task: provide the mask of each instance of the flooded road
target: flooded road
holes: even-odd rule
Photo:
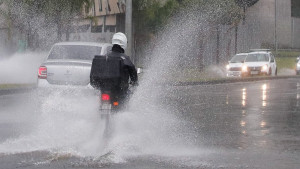
[[[295,169],[300,167],[300,78],[288,79],[214,85],[182,86],[163,87],[164,93],[160,93],[155,102],[143,102],[149,98],[136,99],[130,104],[132,108],[115,116],[113,120],[114,128],[114,134],[107,140],[101,136],[101,122],[98,118],[96,97],[72,93],[68,96],[62,92],[53,92],[48,96],[41,99],[35,92],[0,95],[0,168],[6,169],[15,168],[115,168],[201,168],[205,169],[216,168],[260,168],[267,169],[276,168]],[[140,105],[136,104],[136,100],[140,100]],[[149,93],[150,99],[153,94]]]

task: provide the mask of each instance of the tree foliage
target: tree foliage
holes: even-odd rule
[[[163,3],[159,0],[133,0],[133,17],[136,31],[141,33],[145,32],[149,32],[153,33],[159,30],[159,28],[165,24],[170,16],[172,15],[175,10],[179,8],[179,3],[175,0],[168,0],[167,2]]]
[[[58,40],[61,40],[62,33],[63,29],[67,34],[67,41],[69,38],[69,36],[71,25],[72,20],[74,20],[75,16],[81,14],[84,7],[91,8],[92,4],[93,6],[93,1],[89,0],[50,0],[52,1],[46,0],[45,7],[44,5],[44,10],[47,20],[57,25],[57,28]]]
[[[236,4],[240,6],[240,7],[244,7],[244,8],[252,6],[260,0],[235,0]]]
[[[202,0],[168,0],[164,3],[159,0],[133,0],[134,8],[133,6],[134,12],[133,11],[134,16],[135,26],[137,32],[149,32],[154,33],[158,31],[163,25],[167,23],[169,18],[174,15],[178,14],[181,9],[185,10],[189,12],[194,12],[199,14],[199,16],[203,15],[207,15],[207,19],[210,23],[215,24],[225,24],[229,25],[236,24],[240,21],[241,17],[241,12],[240,8],[236,5],[235,0],[216,0],[212,1]]]
[[[6,11],[0,10],[0,15],[6,18],[6,22],[12,24],[12,29],[18,29],[19,31],[27,36],[27,42],[29,48],[35,48],[34,42],[38,44],[39,36],[37,31],[43,29],[45,30],[56,27],[57,41],[60,41],[62,37],[62,33],[66,33],[68,40],[69,29],[71,28],[71,24],[74,19],[76,15],[82,14],[82,8],[86,6],[86,7],[90,8],[94,2],[91,0],[29,0],[0,0],[0,2],[6,6]]]
[[[133,0],[134,8],[134,18],[136,38],[137,45],[144,44],[143,42],[148,42],[150,38],[160,30],[166,24],[170,21],[173,23],[181,23],[176,21],[177,19],[182,20],[189,20],[192,16],[196,26],[203,27],[198,29],[200,32],[198,37],[203,37],[201,44],[206,43],[205,36],[217,32],[217,50],[219,50],[220,42],[220,25],[229,25],[229,29],[236,27],[239,23],[242,17],[242,12],[241,8],[237,5],[235,0],[167,0],[163,1],[155,0]],[[218,64],[219,61],[219,51],[216,58]]]
[[[241,18],[241,12],[240,8],[236,5],[235,0],[216,0],[212,1],[202,0],[179,0],[183,7],[193,11],[195,13],[196,13],[201,16],[206,16],[206,20],[211,23],[213,24],[217,24],[230,25],[235,24],[239,22]]]

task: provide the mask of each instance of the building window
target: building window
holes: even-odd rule
[[[116,26],[112,25],[106,25],[105,28],[105,32],[116,32]]]
[[[99,0],[99,11],[101,12],[103,10],[102,5],[102,0]]]
[[[102,25],[98,26],[92,26],[91,31],[93,33],[101,33],[102,31]]]

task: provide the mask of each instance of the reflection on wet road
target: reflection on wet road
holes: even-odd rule
[[[274,147],[270,146],[271,144],[282,145],[279,139],[286,140],[288,136],[300,136],[300,126],[298,122],[300,120],[299,93],[300,93],[299,80],[279,80],[275,81],[270,81],[250,83],[245,83],[218,85],[183,87],[190,92],[186,92],[186,97],[190,97],[183,105],[179,107],[184,114],[183,118],[193,121],[194,125],[198,127],[198,132],[206,135],[202,142],[209,145],[215,145],[244,148],[251,147],[261,148],[262,147],[283,148],[282,146]],[[242,142],[238,141],[242,138]]]
[[[299,165],[300,155],[300,100],[299,95],[300,92],[299,79],[264,81],[249,83],[242,83],[215,85],[179,87],[174,93],[181,93],[185,99],[183,103],[178,106],[182,113],[180,116],[190,122],[194,128],[194,132],[198,133],[197,144],[200,146],[210,147],[213,149],[220,149],[223,151],[237,149],[241,159],[245,156],[249,158],[239,162],[246,164],[253,159],[256,163],[254,166],[258,168],[272,168],[269,166],[276,166],[279,162],[275,160],[278,158],[287,163],[282,168],[299,168],[294,166]],[[223,153],[224,156],[229,156],[226,162],[232,162],[230,158],[232,154]],[[276,154],[284,155],[276,158]],[[289,152],[293,158],[288,158]],[[220,160],[213,160],[216,164]],[[263,158],[258,161],[258,157]]]
[[[65,118],[64,123],[69,125],[68,128],[63,129],[64,133],[57,132],[53,122],[45,121],[47,125],[55,130],[43,129],[47,131],[45,139],[51,134],[65,144],[51,143],[60,146],[53,149],[7,154],[4,150],[8,144],[5,140],[17,139],[20,135],[27,135],[31,133],[34,119],[40,119],[37,112],[33,113],[33,119],[29,116],[35,108],[29,99],[25,102],[23,98],[31,98],[28,94],[9,96],[0,96],[1,135],[0,146],[0,168],[110,168],[229,168],[261,168],[265,169],[278,168],[292,169],[299,168],[300,162],[300,78],[291,79],[228,84],[210,85],[164,87],[165,94],[161,94],[155,105],[148,105],[140,112],[126,112],[117,116],[116,134],[112,140],[111,152],[102,156],[87,156],[72,152],[86,142],[93,133],[87,130],[96,126],[97,121],[91,122],[96,119],[96,114],[90,115],[86,112],[82,113],[76,110],[83,109],[76,100],[77,107],[71,111],[79,113],[74,115],[70,112],[63,114],[58,113],[50,119],[54,120],[58,117]],[[70,138],[77,138],[78,141],[65,142],[62,138],[65,134]],[[88,134],[76,133],[80,129],[86,130]],[[149,108],[157,111],[152,114],[146,113]],[[155,110],[155,106],[162,105],[165,109]],[[40,135],[35,135],[34,141],[41,141],[42,138],[35,138]],[[160,131],[174,132],[172,134]],[[56,151],[63,148],[65,151]],[[66,118],[72,118],[71,122]],[[21,125],[28,126],[22,128]]]

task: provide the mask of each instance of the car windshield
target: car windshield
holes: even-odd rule
[[[74,45],[57,45],[53,47],[48,58],[49,59],[72,59],[87,60],[91,60],[93,59],[95,55],[99,55],[101,51],[101,47],[96,46],[92,46]]]
[[[269,58],[267,54],[248,54],[248,55],[245,60],[245,62],[268,62],[269,60]]]
[[[240,63],[244,61],[246,56],[248,55],[237,55],[233,56],[233,57],[230,61],[230,63]]]

